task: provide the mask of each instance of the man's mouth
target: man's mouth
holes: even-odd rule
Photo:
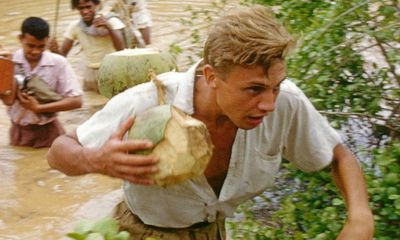
[[[250,116],[248,117],[249,121],[251,124],[252,125],[256,126],[262,123],[263,119],[266,116],[264,115],[260,116]]]

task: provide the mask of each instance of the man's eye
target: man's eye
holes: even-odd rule
[[[255,93],[259,93],[263,91],[264,89],[263,87],[255,86],[254,87],[250,87],[246,89],[248,92]]]

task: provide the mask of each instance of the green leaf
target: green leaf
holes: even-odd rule
[[[94,224],[93,229],[92,227],[93,232],[97,232],[103,234],[101,235],[107,236],[105,235],[113,236],[117,234],[119,229],[118,223],[115,219],[109,218],[103,218],[105,219],[101,219]]]
[[[87,220],[83,220],[79,222],[74,229],[74,230],[76,233],[85,234],[89,233],[92,229],[93,227],[93,223]]]
[[[338,198],[334,198],[332,201],[332,205],[336,206],[343,205],[344,204],[343,200]]]
[[[116,235],[115,240],[129,240],[130,236],[129,232],[125,231],[122,231],[120,232]]]
[[[66,235],[70,238],[77,240],[85,240],[86,236],[86,235],[78,233],[72,232],[73,233],[69,233]]]
[[[94,232],[96,233],[90,233],[86,238],[86,240],[105,240],[105,239],[101,233],[100,233]]]

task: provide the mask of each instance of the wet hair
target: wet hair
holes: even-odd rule
[[[240,7],[229,11],[216,22],[210,30],[204,46],[204,63],[213,66],[221,74],[228,73],[234,65],[250,66],[251,65],[260,65],[267,71],[272,61],[276,59],[284,59],[291,49],[295,46],[296,42],[283,25],[277,21],[271,9],[267,7],[259,5],[254,5],[250,7]]]
[[[21,31],[22,35],[29,34],[35,37],[36,39],[41,40],[42,40],[50,35],[49,34],[50,29],[49,25],[46,21],[41,18],[37,17],[27,17],[23,22],[21,27]]]
[[[71,0],[71,8],[73,9],[77,9],[81,0]],[[85,2],[92,2],[96,5],[100,4],[100,0],[82,0]]]

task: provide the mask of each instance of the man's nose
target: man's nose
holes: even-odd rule
[[[81,11],[82,14],[86,14],[92,9],[88,8],[82,8]]]
[[[32,50],[32,54],[36,54],[34,55],[39,54],[40,54],[42,50],[41,48],[34,47]]]
[[[275,109],[276,96],[278,96],[272,91],[274,90],[266,90],[261,96],[260,103],[259,101],[258,108],[261,110],[267,112],[273,112]]]

